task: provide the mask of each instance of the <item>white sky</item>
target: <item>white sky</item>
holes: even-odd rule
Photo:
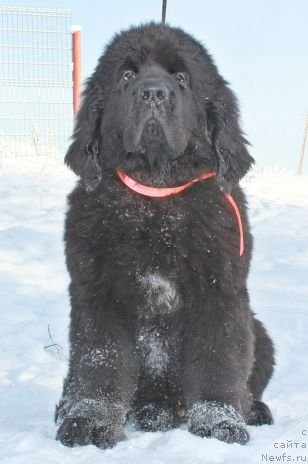
[[[308,0],[302,0],[168,0],[167,19],[170,24],[181,27],[201,41],[213,56],[223,77],[229,81],[239,100],[242,112],[242,126],[253,146],[251,152],[260,168],[268,164],[282,166],[296,171],[303,137],[305,116],[308,112]],[[114,33],[131,25],[152,20],[160,21],[162,0],[93,0],[89,1],[73,0],[24,0],[2,2],[9,5],[22,4],[35,6],[69,8],[72,12],[72,24],[81,24],[83,31],[83,73],[86,78],[92,71],[101,52]],[[308,153],[306,153],[305,173],[308,173]]]

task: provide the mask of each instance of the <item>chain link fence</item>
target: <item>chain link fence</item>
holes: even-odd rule
[[[63,156],[66,150],[73,123],[72,79],[71,14],[69,10],[48,8],[38,8],[0,5],[0,156],[5,157],[34,155],[43,156]]]

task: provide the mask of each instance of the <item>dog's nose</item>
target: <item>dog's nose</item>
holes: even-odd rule
[[[151,79],[144,82],[140,89],[140,95],[145,104],[152,106],[157,106],[161,104],[168,96],[168,89],[165,83],[162,81]]]

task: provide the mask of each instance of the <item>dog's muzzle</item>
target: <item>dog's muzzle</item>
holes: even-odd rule
[[[165,83],[161,79],[153,78],[149,78],[142,81],[142,83],[139,88],[139,96],[145,105],[149,106],[152,108],[158,107],[163,103],[168,100],[169,96],[169,91]]]

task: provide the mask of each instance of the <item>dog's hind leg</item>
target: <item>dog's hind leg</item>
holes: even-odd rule
[[[266,331],[260,320],[254,319],[255,335],[255,352],[253,368],[251,375],[248,381],[248,385],[253,397],[252,407],[247,420],[248,425],[260,425],[267,424],[269,425],[273,423],[273,418],[270,410],[266,404],[261,401],[262,394],[272,376],[275,362],[274,359],[274,349],[272,341]]]
[[[149,376],[145,372],[140,376],[134,406],[134,412],[133,417],[136,427],[145,431],[165,431],[179,426],[182,420],[185,409],[183,401],[183,396],[176,384],[176,380],[172,381],[163,376],[154,378]]]

